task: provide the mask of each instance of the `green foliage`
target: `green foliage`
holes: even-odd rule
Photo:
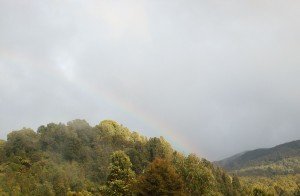
[[[165,141],[166,140],[162,137],[158,138],[154,137],[155,138],[150,138],[148,142],[146,147],[148,150],[150,157],[149,161],[153,161],[154,159],[158,157],[161,158],[165,158],[169,159],[171,156],[173,150],[172,149],[169,143]]]
[[[247,195],[299,195],[298,183],[300,180],[295,168],[299,167],[299,160],[295,157],[285,157],[272,162],[266,162],[262,165],[248,166],[256,169],[260,172],[266,168],[268,172],[278,171],[282,169],[292,168],[293,172],[285,172],[283,176],[267,177],[256,176],[231,176],[223,170],[204,159],[199,158],[193,154],[186,156],[173,150],[170,144],[163,137],[146,138],[130,130],[114,121],[108,120],[103,121],[94,127],[90,126],[86,121],[77,119],[64,124],[51,123],[39,127],[37,132],[26,128],[9,133],[6,141],[0,140],[0,195],[74,195],[78,196],[103,195],[226,195],[230,196]],[[294,143],[290,154],[295,154],[296,148]],[[242,169],[236,172],[238,175],[242,174]]]
[[[238,154],[215,163],[230,171],[237,172],[241,175],[245,176],[259,175],[257,176],[263,175],[267,176],[278,175],[295,174],[300,173],[300,140],[295,141],[279,145],[272,148],[264,149],[259,149]]]
[[[251,189],[257,188],[263,190],[266,194],[271,195],[293,195],[295,191],[296,191],[298,186],[297,182],[299,182],[300,180],[300,174],[295,174],[297,175],[288,174],[290,175],[280,175],[271,177],[259,176],[252,176],[240,177],[241,184],[250,188]]]
[[[267,196],[266,190],[265,192],[263,189],[258,188],[254,188],[253,191],[253,196]]]
[[[295,190],[293,195],[296,196],[300,196],[300,185],[297,186],[299,187]]]
[[[232,181],[232,185],[234,189],[239,190],[241,189],[241,184],[238,177],[236,176],[238,175],[233,175]]]
[[[7,157],[14,156],[18,156],[25,157],[26,155],[31,157],[32,159],[34,154],[37,151],[38,147],[38,141],[39,137],[32,129],[28,129],[24,128],[22,130],[18,131],[14,131],[8,134],[7,139],[7,141],[4,145],[4,150],[6,154]]]
[[[179,174],[177,174],[175,169],[169,161],[158,158],[156,158],[147,168],[145,173],[139,177],[136,189],[139,195],[179,195],[183,194],[183,182]]]
[[[295,141],[283,144],[267,149],[259,149],[238,154],[232,157],[223,160],[215,163],[224,167],[236,175],[238,175],[242,182],[241,192],[244,194],[261,195],[291,195],[296,194],[297,184],[300,180],[300,140]],[[234,189],[237,189],[237,184],[234,176],[232,182]]]
[[[135,173],[131,170],[132,165],[128,156],[122,151],[115,151],[111,157],[111,163],[109,168],[110,170],[110,174],[108,175],[107,182],[107,187],[106,194],[109,195],[132,195],[132,189],[131,189],[135,179]]]
[[[211,170],[207,167],[206,168],[205,164],[195,155],[192,154],[185,158],[185,156],[181,161],[176,163],[177,169],[183,178],[186,183],[185,188],[186,188],[186,192],[190,193],[192,195],[201,195],[213,193],[213,192],[217,190],[214,189],[215,181]]]

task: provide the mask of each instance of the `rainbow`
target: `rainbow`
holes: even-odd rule
[[[85,92],[91,95],[96,96],[106,103],[114,106],[123,112],[140,121],[144,123],[148,126],[153,130],[157,131],[164,137],[178,150],[184,153],[188,150],[194,152],[199,152],[199,149],[193,148],[193,146],[180,135],[178,131],[171,131],[176,129],[172,128],[160,120],[134,106],[134,105],[116,96],[101,86],[97,86],[86,81],[77,79],[75,80],[69,78],[63,78],[68,80],[73,85],[75,85]],[[59,74],[62,72],[59,67],[48,64],[47,63],[45,67],[40,65],[45,65],[45,62],[39,62],[38,59],[31,57],[27,55],[23,55],[8,51],[0,48],[0,63],[11,65],[17,65],[30,66],[42,71],[46,74],[52,75],[50,74],[60,75],[64,77],[63,74]]]

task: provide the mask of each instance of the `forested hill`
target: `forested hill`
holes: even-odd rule
[[[187,156],[175,151],[168,142],[161,137],[147,138],[132,131],[114,121],[106,120],[93,127],[83,120],[75,120],[65,124],[59,124],[51,123],[47,125],[40,126],[37,131],[25,128],[7,134],[7,141],[0,141],[0,195],[123,195],[247,195],[258,190],[250,187],[243,187],[236,176],[231,177],[225,172],[208,161],[191,154]]]
[[[222,167],[229,171],[234,171],[242,175],[265,175],[267,176],[281,174],[295,174],[300,173],[300,140],[296,140],[291,142],[282,144],[271,148],[260,149],[249,151],[235,155],[226,159],[220,161],[215,163]]]

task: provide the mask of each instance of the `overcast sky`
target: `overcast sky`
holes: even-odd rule
[[[77,118],[86,119],[92,126],[105,119],[114,119],[129,128],[147,136],[164,136],[178,149],[185,152],[192,152],[212,160],[220,159],[242,151],[263,147],[268,147],[300,138],[300,11],[300,1],[288,0],[206,0],[185,1],[173,0],[126,1],[46,0],[41,1],[21,0],[0,0],[0,138],[6,139],[6,134],[13,130],[28,127],[35,129],[40,125],[52,122],[66,122]]]

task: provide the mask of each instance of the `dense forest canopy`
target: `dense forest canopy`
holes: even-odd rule
[[[7,134],[7,141],[0,140],[0,195],[229,195],[261,195],[285,193],[290,195],[299,193],[296,182],[286,189],[284,184],[276,184],[275,188],[267,189],[262,182],[259,186],[254,186],[248,181],[240,180],[238,176],[227,174],[224,170],[208,161],[193,154],[185,155],[173,149],[165,139],[161,137],[148,138],[130,130],[114,121],[106,120],[93,127],[84,120],[74,120],[64,124],[50,123],[39,127],[36,131],[26,128]]]

